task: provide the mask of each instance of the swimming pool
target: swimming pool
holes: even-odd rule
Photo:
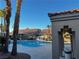
[[[29,47],[39,47],[44,45],[51,44],[48,42],[40,41],[36,40],[17,40],[17,44]]]
[[[30,55],[31,57],[31,59],[52,59],[52,42],[47,42],[35,40],[17,40],[17,52],[20,53],[25,53]],[[11,43],[9,45],[9,51],[11,52],[12,51],[12,47],[13,45],[11,40]]]

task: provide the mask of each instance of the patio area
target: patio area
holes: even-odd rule
[[[20,53],[25,53],[30,55],[31,57],[31,59],[52,59],[52,46],[53,45],[49,44],[47,45],[46,45],[38,47],[27,47],[22,45],[18,45],[17,47],[18,49],[16,50]],[[10,52],[12,48],[12,44],[10,44],[9,46],[9,50]]]

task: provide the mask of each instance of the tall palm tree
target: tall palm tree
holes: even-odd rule
[[[17,0],[17,8],[16,12],[14,25],[13,36],[14,40],[13,43],[12,53],[10,54],[15,55],[17,54],[17,37],[19,29],[19,26],[20,16],[21,4],[22,0]]]
[[[51,25],[47,25],[48,31],[50,34],[50,29]]]
[[[9,33],[9,27],[10,23],[11,11],[11,0],[5,0],[6,2],[6,6],[5,10],[6,14],[4,18],[5,19],[6,27],[6,34],[5,39],[6,37],[5,49],[5,50],[3,51],[8,52],[8,45]]]

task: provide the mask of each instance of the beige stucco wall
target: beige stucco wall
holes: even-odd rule
[[[65,17],[64,15],[61,15],[60,16],[58,15],[58,17],[61,17],[60,19],[56,19],[57,16],[52,16],[52,17],[50,17],[51,18],[51,23],[52,23],[52,31],[53,31],[52,36],[53,37],[53,43],[52,43],[52,57],[53,59],[59,59],[59,37],[58,37],[58,31],[60,31],[61,28],[63,28],[63,26],[68,25],[69,26],[69,28],[72,28],[72,31],[75,31],[75,39],[73,39],[74,41],[76,43],[74,44],[75,45],[74,48],[75,48],[75,52],[74,53],[75,53],[75,57],[76,57],[76,59],[79,59],[79,46],[78,46],[79,45],[79,19],[78,19],[79,18],[78,16],[75,17],[69,17],[69,15],[74,15],[73,13],[71,14],[67,14],[66,17],[68,16],[68,18],[62,18],[62,16]],[[59,20],[63,20],[63,19],[68,21],[59,21]],[[75,14],[75,15],[79,15],[79,13]],[[55,21],[55,20],[58,20],[58,21]],[[54,21],[53,20],[54,20]]]

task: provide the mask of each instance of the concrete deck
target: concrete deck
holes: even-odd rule
[[[21,45],[16,46],[18,47],[18,52],[23,53],[29,54],[31,57],[31,59],[52,59],[52,44],[49,44],[45,45],[37,47],[28,47]],[[12,44],[10,44],[9,46],[9,50],[10,52],[12,48]]]
[[[31,56],[27,54],[23,53],[18,53],[18,54],[14,56],[10,55],[8,59],[31,59]]]
[[[6,53],[6,54],[2,52],[0,52],[0,59],[8,59],[10,55],[10,53]]]

